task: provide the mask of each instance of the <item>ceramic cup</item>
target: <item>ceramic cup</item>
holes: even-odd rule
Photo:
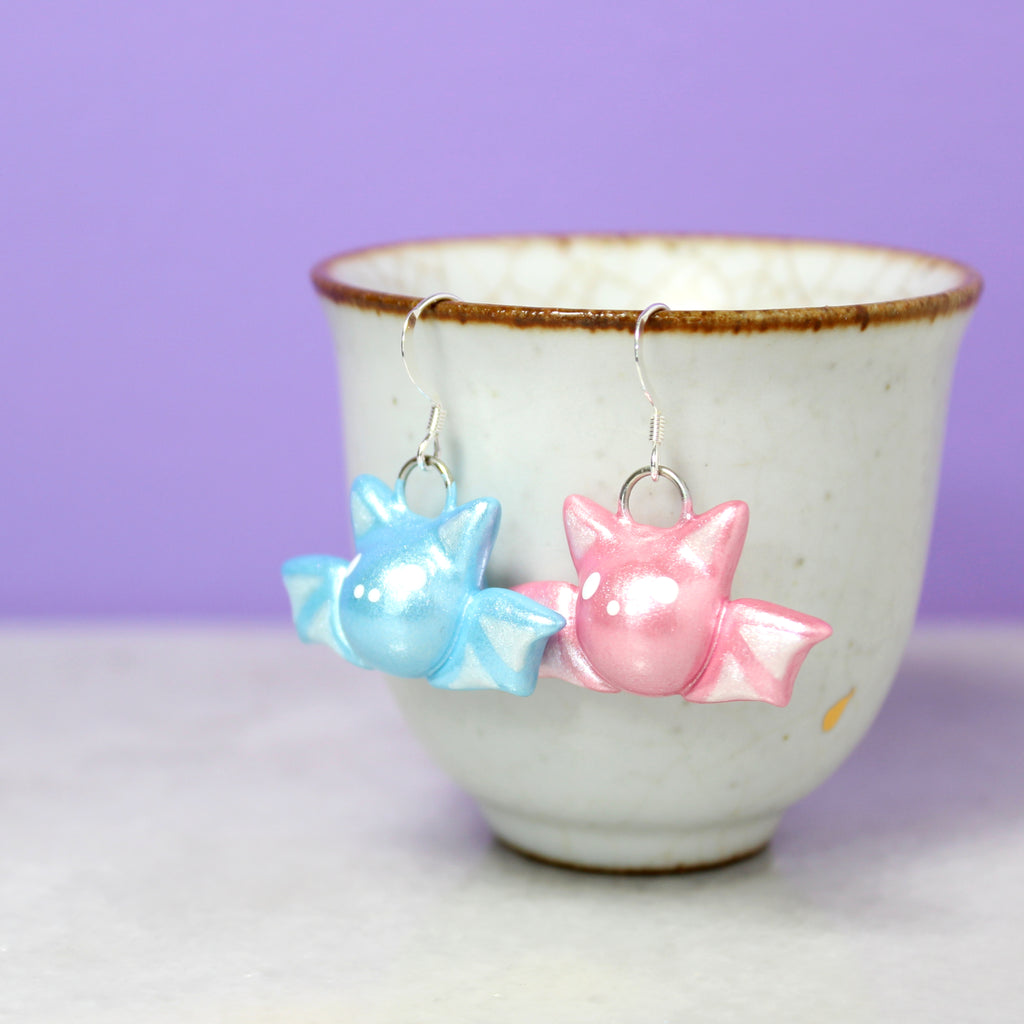
[[[591,237],[506,237],[393,245],[339,256],[320,263],[313,273],[337,342],[347,470],[393,480],[423,436],[429,405],[406,376],[398,346],[403,318],[417,299],[442,290],[461,297],[425,311],[410,346],[418,381],[448,408],[441,450],[457,481],[460,501],[491,495],[502,504],[502,523],[487,575],[490,586],[541,580],[577,581],[563,529],[562,506],[568,494],[584,495],[613,511],[623,480],[649,460],[648,407],[634,370],[632,329],[640,309],[659,300],[672,308],[650,319],[644,340],[647,377],[666,418],[661,461],[687,481],[697,513],[734,498],[748,503],[751,523],[731,594],[783,605],[826,620],[835,632],[808,655],[786,708],[751,702],[700,705],[679,698],[597,693],[558,679],[541,679],[533,696],[435,690],[423,680],[393,679],[392,688],[408,723],[438,763],[476,800],[495,833],[509,845],[545,860],[593,869],[651,871],[713,866],[756,852],[769,841],[784,810],[823,781],[850,752],[874,719],[894,676],[913,622],[928,545],[955,352],[982,286],[974,271],[945,259],[885,248],[793,240],[682,236]]]

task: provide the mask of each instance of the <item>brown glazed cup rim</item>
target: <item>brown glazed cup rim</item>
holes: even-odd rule
[[[628,244],[634,241],[716,241],[752,245],[792,245],[889,254],[948,269],[956,275],[955,283],[942,291],[925,295],[850,305],[711,310],[673,310],[658,312],[648,323],[645,329],[705,333],[738,333],[777,331],[819,331],[826,328],[857,327],[862,331],[872,324],[934,320],[939,317],[971,309],[977,302],[983,287],[981,276],[972,268],[959,262],[910,249],[851,242],[784,237],[717,234],[597,234],[483,236],[401,242],[346,251],[318,262],[311,271],[316,292],[331,302],[403,317],[424,297],[396,294],[346,283],[334,274],[340,262],[367,256],[433,246],[534,241],[567,244],[578,240]],[[424,314],[442,320],[496,324],[515,327],[633,330],[640,310],[559,308],[482,303],[462,300],[439,303]]]

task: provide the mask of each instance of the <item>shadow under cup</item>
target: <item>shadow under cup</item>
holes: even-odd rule
[[[441,441],[462,500],[491,495],[502,504],[502,526],[487,572],[490,585],[576,579],[561,520],[564,499],[578,493],[614,510],[622,481],[650,458],[649,414],[633,362],[633,329],[639,310],[656,301],[672,308],[649,319],[643,341],[647,379],[666,420],[660,461],[686,480],[697,513],[734,498],[748,503],[751,523],[731,594],[780,604],[826,620],[834,635],[811,650],[785,709],[750,701],[701,706],[679,698],[597,693],[556,679],[541,679],[533,696],[437,690],[420,679],[390,682],[408,722],[437,762],[475,798],[498,836],[517,849],[560,863],[602,870],[674,870],[726,862],[761,848],[770,838],[784,809],[823,781],[850,752],[872,721],[894,677],[916,610],[928,546],[949,390],[958,345],[982,286],[973,270],[947,260],[888,248],[792,240],[683,236],[496,238],[395,245],[334,257],[313,271],[337,341],[347,472],[392,478],[422,439],[429,406],[406,376],[398,348],[403,318],[418,298],[444,290],[466,301],[438,303],[423,314],[411,346],[417,380],[449,410]]]

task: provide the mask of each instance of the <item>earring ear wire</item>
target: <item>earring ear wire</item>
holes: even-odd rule
[[[415,326],[423,312],[433,305],[442,301],[462,301],[454,294],[438,292],[428,296],[415,304],[406,315],[401,332],[401,356],[403,365],[410,380],[416,388],[431,404],[426,433],[417,448],[415,462],[421,469],[433,463],[443,466],[440,460],[440,433],[446,417],[446,410],[438,395],[425,390],[415,377],[411,368],[407,350]],[[447,467],[443,467],[442,476],[450,477]]]
[[[664,418],[652,394],[646,379],[641,352],[641,347],[643,332],[650,317],[655,313],[661,311],[670,311],[665,303],[657,302],[649,305],[639,314],[634,329],[634,362],[641,388],[652,409],[649,430],[649,438],[652,446],[649,474],[653,482],[657,482],[663,469],[660,463],[660,448],[664,435]]]

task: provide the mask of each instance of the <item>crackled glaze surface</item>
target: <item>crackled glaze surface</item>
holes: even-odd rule
[[[447,289],[443,282],[458,282],[462,304],[434,310],[439,318],[551,327],[625,328],[632,314],[621,312],[646,306],[651,295],[660,295],[673,309],[650,323],[650,329],[731,330],[798,329],[815,331],[833,325],[927,318],[972,306],[980,292],[980,279],[967,267],[937,257],[886,248],[779,239],[701,236],[569,236],[474,239],[380,247],[324,261],[313,270],[316,287],[327,298],[359,307],[404,312],[402,296],[420,296]]]
[[[415,679],[392,684],[407,718],[432,754],[479,802],[497,832],[513,844],[554,860],[611,868],[667,868],[725,860],[767,842],[783,809],[819,784],[853,749],[883,702],[913,620],[927,551],[947,401],[956,350],[977,293],[977,277],[952,263],[894,251],[773,241],[665,239],[498,240],[401,247],[332,262],[333,273],[350,270],[361,299],[337,295],[324,301],[337,340],[348,473],[393,474],[416,449],[428,410],[402,370],[398,334],[410,302],[386,293],[451,291],[471,305],[432,308],[416,329],[417,377],[442,395],[449,411],[442,444],[464,500],[495,496],[503,506],[503,527],[489,563],[489,586],[575,578],[560,515],[567,494],[583,494],[611,508],[624,476],[647,457],[647,407],[633,371],[631,332],[637,309],[662,300],[677,312],[654,318],[645,342],[645,364],[667,418],[661,460],[682,475],[700,509],[739,499],[750,507],[750,529],[731,593],[807,610],[831,624],[834,636],[809,652],[786,709],[752,704],[692,705],[680,699],[597,693],[545,678],[526,701],[495,693],[446,693]],[[706,311],[712,305],[782,307],[791,302],[847,304],[770,314]],[[594,307],[596,324],[556,311],[576,304]],[[549,303],[546,320],[509,305],[515,301]],[[830,309],[868,310],[872,315],[829,320]],[[822,721],[847,694],[853,694],[827,730]],[[829,329],[811,330],[806,316],[819,319]]]

